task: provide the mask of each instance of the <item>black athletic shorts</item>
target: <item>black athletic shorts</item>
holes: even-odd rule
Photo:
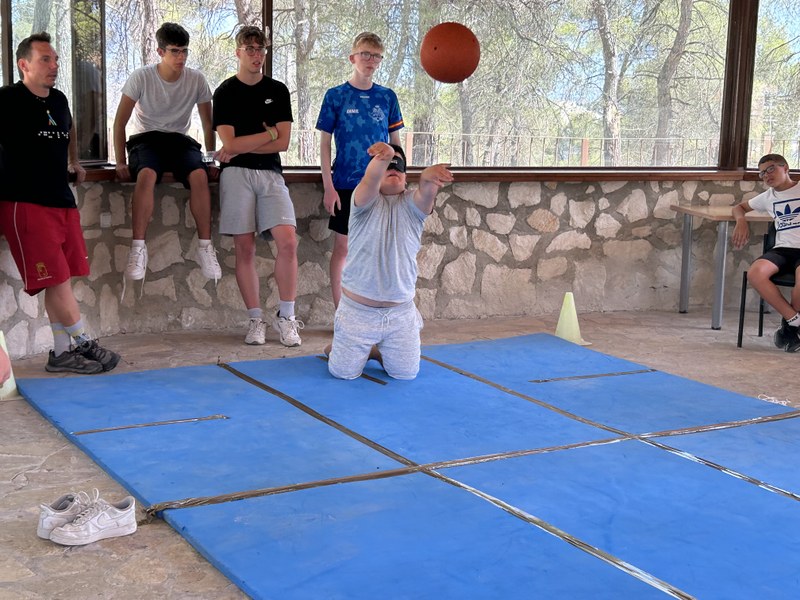
[[[206,170],[206,166],[202,160],[201,145],[194,139],[179,133],[169,132],[152,131],[131,136],[126,145],[128,152],[128,161],[132,179],[135,181],[140,170],[144,168],[152,168],[157,174],[157,183],[161,181],[164,172],[171,172],[176,181],[189,188],[188,177],[190,173],[198,169]]]
[[[795,274],[800,264],[800,249],[794,248],[779,247],[768,250],[761,258],[770,261],[778,267],[778,274]]]
[[[333,231],[347,236],[349,231],[348,229],[351,203],[351,198],[354,190],[350,189],[337,189],[336,191],[339,196],[341,205],[341,209],[335,211],[334,215],[329,218],[329,229]]]

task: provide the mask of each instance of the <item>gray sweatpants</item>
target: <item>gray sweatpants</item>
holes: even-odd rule
[[[412,300],[397,306],[388,308],[376,308],[363,305],[352,300],[343,294],[334,318],[334,336],[328,363],[329,372],[335,377],[343,379],[354,379],[360,376],[368,359],[372,346],[376,344],[381,353],[384,367],[388,375],[396,379],[414,379],[419,371],[420,353],[420,331],[423,326],[422,318]]]

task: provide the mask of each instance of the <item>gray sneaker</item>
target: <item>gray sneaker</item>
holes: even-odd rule
[[[86,358],[97,362],[101,364],[104,371],[110,371],[116,367],[120,359],[120,355],[117,354],[100,346],[97,339],[80,343],[75,349]]]
[[[48,360],[45,366],[45,370],[49,372],[69,372],[79,374],[97,374],[104,370],[103,365],[96,361],[85,357],[77,347],[63,353],[56,357],[52,349],[49,354]]]
[[[82,491],[77,493],[72,492],[62,496],[49,505],[44,504],[40,505],[40,515],[37,530],[38,537],[45,539],[50,539],[51,532],[56,528],[67,524],[71,522],[92,503],[89,495]]]
[[[109,503],[96,495],[93,503],[79,514],[72,522],[53,529],[50,535],[50,540],[59,544],[73,546],[87,544],[104,539],[132,534],[137,528],[134,497],[129,496],[117,503]]]

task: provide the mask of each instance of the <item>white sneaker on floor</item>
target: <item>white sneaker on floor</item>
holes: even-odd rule
[[[299,335],[299,329],[304,329],[304,323],[299,320],[280,317],[277,312],[272,324],[274,329],[279,333],[280,341],[284,346],[291,347],[301,346],[301,339]]]
[[[216,256],[217,253],[213,245],[209,244],[208,246],[198,246],[197,251],[197,260],[201,267],[201,271],[206,278],[214,279],[215,283],[222,275],[221,269]]]
[[[251,345],[261,345],[265,344],[266,338],[266,323],[261,319],[253,318],[249,320],[248,332],[245,339],[245,343]]]
[[[38,537],[45,539],[50,539],[51,532],[56,528],[71,522],[84,510],[92,503],[89,495],[82,491],[77,493],[72,492],[62,496],[49,505],[44,504],[40,505],[40,515],[37,530]]]
[[[140,280],[144,279],[147,267],[148,259],[148,254],[146,246],[134,247],[132,246],[129,253],[127,265],[124,273],[125,277],[131,280]]]
[[[94,502],[77,516],[72,522],[53,529],[50,535],[50,540],[59,544],[72,546],[88,544],[103,539],[133,534],[137,528],[134,497],[129,496],[117,503],[109,503],[96,495]]]

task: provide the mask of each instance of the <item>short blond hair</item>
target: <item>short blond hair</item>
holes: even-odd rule
[[[355,51],[360,44],[367,44],[376,47],[382,51],[384,50],[384,45],[381,39],[377,34],[370,32],[362,32],[356,36],[353,42],[351,50]]]

